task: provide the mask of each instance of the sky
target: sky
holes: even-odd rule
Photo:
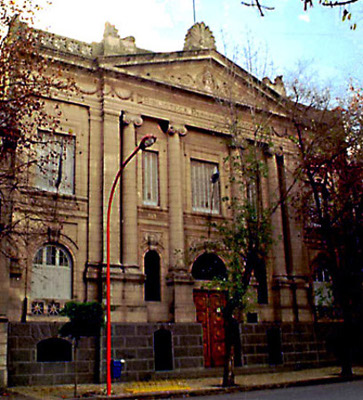
[[[265,0],[276,5],[275,10],[266,13],[264,17],[260,16],[255,8],[241,6],[241,0],[195,0],[196,22],[204,21],[212,31],[216,39],[217,50],[244,67],[246,61],[245,52],[249,48],[258,60],[254,64],[254,73],[261,76],[266,75],[272,78],[277,75],[292,76],[303,66],[305,79],[315,82],[323,87],[330,86],[335,94],[342,95],[351,79],[355,85],[363,86],[363,0],[350,8],[353,13],[352,19],[357,23],[357,30],[350,30],[351,22],[341,22],[341,11],[317,5],[312,9],[304,13],[301,0]],[[38,14],[36,26],[54,33],[87,42],[98,42],[102,40],[105,22],[109,22],[117,28],[121,37],[135,36],[137,47],[162,52],[182,50],[186,32],[194,23],[192,0],[53,0],[51,4]]]

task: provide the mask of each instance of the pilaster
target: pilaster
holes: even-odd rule
[[[187,130],[185,126],[173,123],[170,123],[168,131],[168,165],[169,221],[169,259],[170,261],[168,278],[168,286],[173,287],[173,298],[174,322],[195,322],[195,308],[193,300],[193,280],[191,276],[188,272],[185,263],[185,246],[184,229],[183,210],[182,163],[181,138],[187,134]]]
[[[286,276],[286,267],[284,247],[284,242],[281,238],[283,237],[282,214],[281,205],[279,204],[281,195],[280,191],[277,166],[274,154],[267,154],[268,176],[268,183],[270,206],[274,206],[276,203],[276,211],[271,215],[272,235],[273,242],[271,247],[272,259],[272,269],[271,273],[272,285],[272,291],[271,291],[275,321],[291,320],[290,316],[286,319],[286,312],[281,309],[286,306],[286,302],[291,305],[291,300],[286,300],[290,293],[286,293],[286,288],[282,288],[280,280],[281,277]]]
[[[139,270],[138,261],[138,234],[137,223],[138,219],[137,212],[137,161],[136,156],[127,166],[124,170],[122,176],[122,262],[123,266],[128,272]],[[135,148],[136,144],[136,127],[140,127],[143,122],[141,116],[129,113],[125,113],[123,117],[123,122],[124,126],[123,133],[123,161],[130,155]]]
[[[183,209],[182,180],[181,139],[180,141],[180,136],[185,136],[187,132],[186,128],[182,125],[170,124],[168,132],[168,166],[169,206],[169,225],[170,229],[169,233],[170,241],[170,252],[169,256],[170,264],[170,269],[175,270],[186,271],[184,259],[184,232]]]
[[[104,138],[103,147],[103,164],[104,168],[103,177],[103,233],[103,263],[106,263],[106,238],[107,210],[110,193],[113,183],[121,164],[121,160],[120,151],[121,147],[120,138],[119,115],[115,111],[105,109],[103,115],[103,134]],[[110,234],[111,238],[110,245],[110,262],[114,265],[120,265],[120,256],[121,252],[120,241],[120,190],[117,188],[114,195],[111,211]]]
[[[284,249],[284,242],[280,239],[283,235],[282,218],[281,214],[280,195],[281,197],[278,179],[278,174],[276,162],[274,155],[267,155],[268,175],[268,185],[270,201],[270,206],[274,206],[276,203],[276,210],[271,216],[271,223],[273,228],[272,235],[273,243],[272,247],[273,259],[273,275],[286,275],[286,267]]]
[[[89,242],[87,258],[93,262],[99,263],[103,261],[103,221],[104,217],[103,208],[103,172],[100,167],[103,161],[102,134],[102,117],[100,109],[90,109],[90,135],[89,139],[90,143],[89,164],[89,190],[88,195],[89,203],[88,236],[88,244]]]

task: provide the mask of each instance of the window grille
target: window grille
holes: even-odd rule
[[[143,154],[143,202],[145,205],[158,206],[159,204],[159,193],[158,170],[158,155],[156,152],[146,151]]]
[[[46,132],[40,132],[39,137],[39,141],[36,146],[37,153],[37,157],[35,186],[39,189],[51,192],[58,192],[62,194],[74,194],[75,156],[75,137],[70,135],[54,134]]]
[[[218,164],[201,161],[193,160],[191,162],[192,197],[192,207],[193,211],[220,214],[220,189],[219,180],[212,181],[212,176],[218,174]]]

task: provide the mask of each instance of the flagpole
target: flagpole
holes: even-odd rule
[[[196,19],[195,6],[195,0],[193,0],[193,10],[194,24],[196,23]]]

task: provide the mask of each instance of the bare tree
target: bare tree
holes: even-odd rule
[[[0,0],[0,150],[0,185],[1,207],[0,251],[10,265],[22,265],[23,271],[13,272],[21,274],[25,271],[25,279],[24,298],[27,298],[28,245],[35,235],[47,235],[42,218],[57,220],[57,190],[53,198],[54,212],[44,216],[44,204],[37,203],[36,199],[28,194],[32,174],[46,172],[45,169],[53,168],[53,174],[61,176],[61,167],[63,151],[54,147],[52,134],[59,125],[61,114],[60,108],[56,100],[60,92],[71,97],[76,89],[73,80],[67,77],[55,60],[48,57],[42,48],[43,33],[30,27],[40,6],[34,0],[22,0],[12,1]],[[1,270],[9,270],[3,265]],[[50,134],[42,134],[41,130]]]

